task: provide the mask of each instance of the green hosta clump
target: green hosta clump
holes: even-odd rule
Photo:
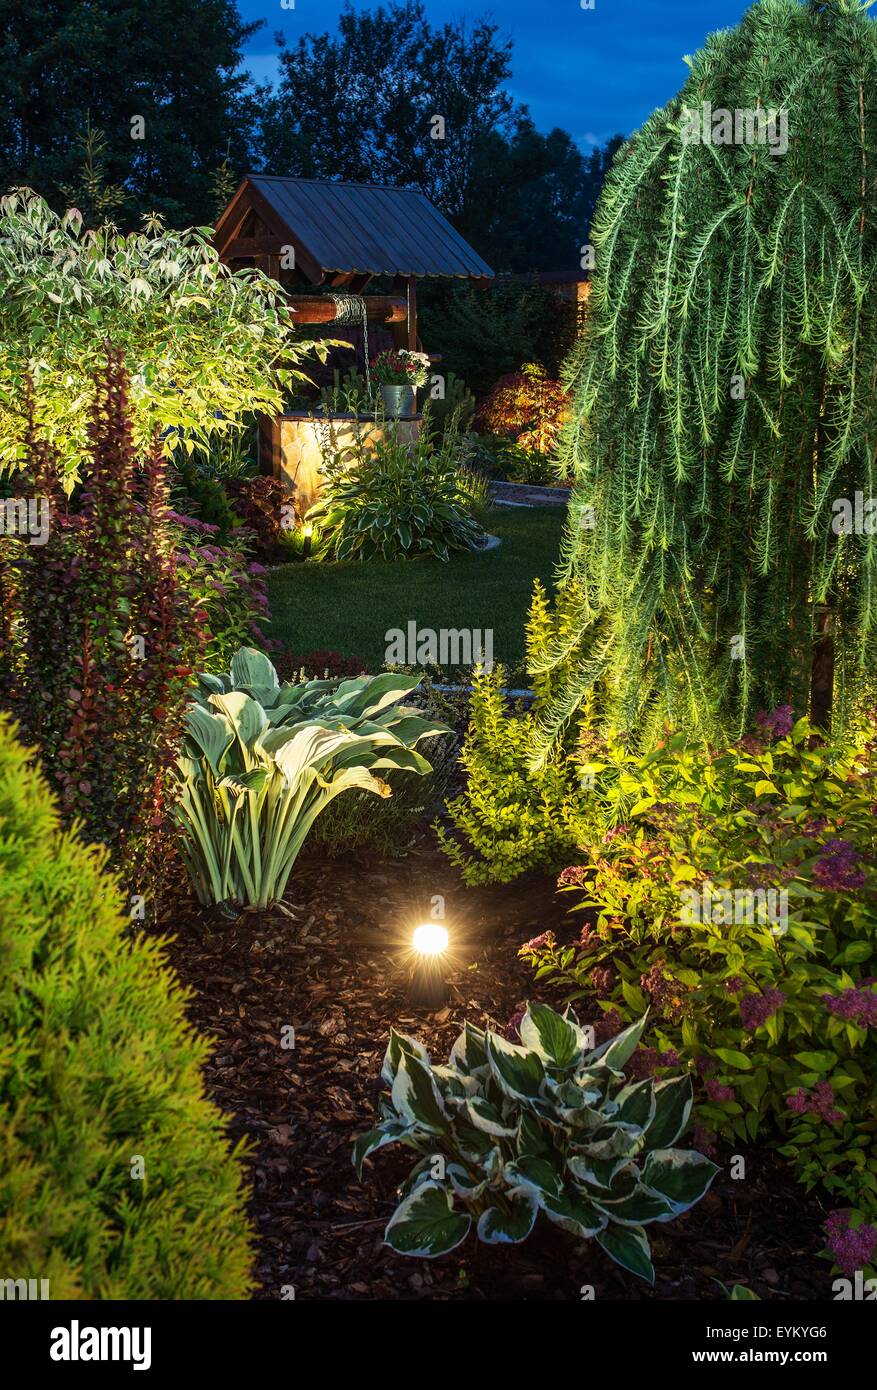
[[[672,1147],[686,1127],[693,1102],[689,1074],[667,1079],[626,1082],[623,1071],[643,1032],[645,1017],[596,1048],[570,1011],[562,1017],[545,1005],[529,1005],[520,1026],[521,1046],[468,1024],[453,1046],[447,1066],[434,1066],[421,1043],[392,1030],[381,1076],[392,1089],[381,1101],[381,1123],[356,1141],[353,1160],[360,1174],[364,1158],[385,1145],[399,1142],[423,1154],[400,1191],[402,1200],[385,1231],[385,1242],[399,1253],[427,1257],[445,1254],[465,1240],[475,1220],[478,1238],[488,1244],[520,1243],[531,1233],[540,1210],[551,1221],[581,1239],[593,1237],[616,1263],[653,1283],[654,1274],[645,1224],[672,1220],[703,1197],[718,1168],[700,1153]]]
[[[268,657],[244,647],[234,656],[229,676],[201,675],[197,696],[186,712],[183,747],[177,762],[180,791],[174,814],[182,833],[182,852],[199,901],[206,905],[228,903],[261,907],[280,899],[308,831],[319,812],[344,790],[357,787],[386,797],[391,791],[377,773],[390,768],[429,774],[432,766],[416,749],[419,742],[448,731],[397,702],[418,684],[418,679],[390,673],[339,682],[327,680],[295,684],[281,683]]]

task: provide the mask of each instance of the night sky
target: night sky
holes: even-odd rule
[[[708,32],[736,24],[749,6],[744,0],[595,0],[594,10],[583,10],[578,0],[495,0],[481,5],[474,0],[426,0],[426,12],[436,26],[448,18],[489,16],[515,43],[511,93],[528,106],[538,129],[546,131],[557,125],[569,131],[585,150],[615,133],[629,134],[682,87],[687,71],[681,57],[697,51]],[[250,40],[247,65],[258,80],[274,79],[277,71],[274,32],[283,31],[291,41],[302,33],[334,31],[344,0],[294,0],[294,9],[282,9],[280,0],[238,0],[239,9],[246,20],[266,19],[266,27]],[[376,0],[353,0],[355,9],[376,9]]]

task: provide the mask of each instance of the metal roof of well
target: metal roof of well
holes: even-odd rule
[[[323,270],[328,272],[493,278],[491,269],[421,191],[414,189],[257,175],[250,175],[248,181],[257,189]]]

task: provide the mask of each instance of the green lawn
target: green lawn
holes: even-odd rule
[[[524,624],[536,575],[549,587],[558,555],[565,508],[541,508],[495,508],[488,514],[487,529],[502,539],[501,547],[486,553],[459,553],[445,563],[436,560],[282,565],[270,571],[269,596],[273,620],[269,631],[300,655],[316,649],[330,649],[361,658],[371,671],[383,665],[388,630],[405,629],[412,619],[420,629],[493,629],[493,659],[512,668],[521,664],[524,653]]]

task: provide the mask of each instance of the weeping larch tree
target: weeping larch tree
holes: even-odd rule
[[[592,228],[595,261],[589,321],[565,373],[573,408],[563,436],[561,465],[576,478],[561,560],[558,613],[529,664],[549,694],[542,707],[543,753],[586,700],[597,702],[607,722],[653,738],[665,723],[712,738],[740,734],[758,710],[787,702],[825,726],[848,720],[874,672],[877,403],[877,27],[858,0],[761,0],[736,28],[711,35],[693,60],[685,88],[622,148],[608,177]]]

